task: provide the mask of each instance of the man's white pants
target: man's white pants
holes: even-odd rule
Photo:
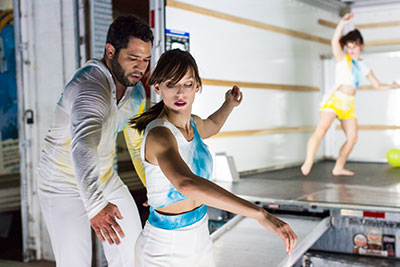
[[[91,228],[89,219],[78,191],[72,189],[69,191],[65,190],[61,193],[46,192],[39,190],[39,198],[43,215],[50,237],[56,261],[57,267],[90,267],[92,264],[92,251]],[[104,251],[109,267],[133,267],[135,262],[134,255],[136,239],[139,235],[142,228],[139,214],[135,203],[126,185],[119,178],[109,182],[103,192],[106,199],[117,206],[124,218],[117,221],[126,235],[125,236],[119,245],[109,245],[107,241],[103,243]]]

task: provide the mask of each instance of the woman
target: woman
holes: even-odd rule
[[[321,140],[329,128],[336,117],[340,120],[342,128],[344,131],[347,139],[340,149],[338,157],[332,172],[333,176],[353,176],[354,172],[344,169],[345,163],[357,140],[358,126],[354,106],[354,97],[361,79],[366,76],[373,86],[377,89],[383,90],[400,87],[395,81],[390,85],[380,83],[365,63],[359,58],[364,45],[363,38],[357,29],[354,30],[341,37],[344,26],[355,16],[351,13],[344,16],[338,24],[335,31],[331,42],[333,54],[336,60],[335,79],[334,91],[327,94],[321,103],[320,116],[320,120],[315,131],[308,141],[307,146],[306,160],[301,167],[301,171],[304,175],[308,175],[313,165],[313,160]],[[347,54],[343,51],[346,49]]]
[[[212,173],[212,157],[207,147],[202,140],[218,133],[234,107],[238,106],[243,98],[239,88],[235,86],[226,92],[224,104],[214,113],[205,120],[191,114],[193,102],[196,94],[201,88],[201,81],[195,61],[189,53],[176,49],[165,52],[160,58],[156,67],[149,80],[149,84],[154,86],[155,90],[163,99],[146,112],[131,121],[132,125],[140,132],[144,132],[141,154],[146,176],[148,203],[150,207],[150,214],[145,226],[136,243],[137,266],[215,266],[212,254],[212,244],[209,236],[206,209],[206,205],[257,219],[262,226],[278,235],[284,240],[287,253],[291,252],[295,246],[297,239],[295,234],[287,224],[256,205],[238,197],[209,181]]]

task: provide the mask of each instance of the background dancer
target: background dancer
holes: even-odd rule
[[[340,21],[337,26],[331,41],[333,54],[336,60],[335,79],[335,84],[332,91],[326,94],[321,104],[320,115],[320,119],[316,129],[308,141],[306,157],[305,161],[301,167],[301,171],[303,175],[308,175],[312,167],[315,155],[322,139],[336,117],[340,120],[342,128],[344,131],[347,139],[340,149],[339,154],[332,172],[333,176],[351,176],[355,173],[345,169],[345,163],[357,140],[358,127],[354,104],[354,98],[361,79],[366,76],[376,89],[383,90],[394,88],[400,88],[399,84],[395,82],[389,85],[380,83],[371,70],[363,61],[360,57],[364,43],[361,33],[356,29],[341,37],[344,26],[355,16],[351,13],[344,16]]]

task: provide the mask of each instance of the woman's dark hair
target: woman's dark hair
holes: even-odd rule
[[[148,85],[160,84],[163,82],[168,81],[172,84],[176,84],[185,76],[188,71],[191,71],[196,82],[196,86],[201,87],[202,84],[197,65],[194,59],[189,52],[184,51],[177,49],[169,50],[162,54],[157,64],[148,81]],[[158,117],[164,108],[164,103],[162,100],[140,115],[130,120],[131,127],[137,129],[141,134],[150,122]]]
[[[359,45],[363,45],[364,43],[363,37],[358,29],[355,29],[349,32],[345,35],[340,38],[339,42],[343,50],[345,46],[346,46],[348,42],[353,42]]]
[[[127,48],[129,42],[132,37],[137,38],[145,42],[149,42],[153,43],[153,34],[148,24],[147,24],[141,19],[133,15],[129,15],[127,16],[120,16],[116,18],[110,26],[108,30],[106,42],[112,44],[115,48],[115,53],[118,54],[120,49]]]

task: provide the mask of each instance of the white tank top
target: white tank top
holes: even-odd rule
[[[342,85],[348,85],[352,86],[357,89],[362,79],[368,75],[370,71],[370,69],[363,60],[355,60],[351,59],[350,55],[346,54],[345,58],[341,61],[336,63],[335,70],[335,83],[334,87],[335,89]]]
[[[145,130],[141,150],[141,158],[145,172],[146,180],[148,203],[153,209],[158,209],[188,198],[177,191],[177,190],[170,182],[158,165],[151,164],[145,160],[145,150],[146,138],[149,131],[156,127],[167,127],[175,137],[177,142],[180,155],[189,167],[193,173],[206,179],[210,179],[213,171],[213,160],[206,144],[202,140],[198,132],[195,124],[193,118],[191,118],[190,122],[194,132],[194,136],[191,141],[187,141],[183,135],[173,124],[166,120],[161,118],[157,118],[148,124]]]
[[[336,63],[335,68],[335,82],[332,88],[325,93],[319,106],[323,106],[335,90],[342,85],[346,85],[351,86],[357,89],[362,79],[369,75],[371,70],[366,63],[362,60],[355,60],[351,59],[350,55],[346,54],[344,59]]]

